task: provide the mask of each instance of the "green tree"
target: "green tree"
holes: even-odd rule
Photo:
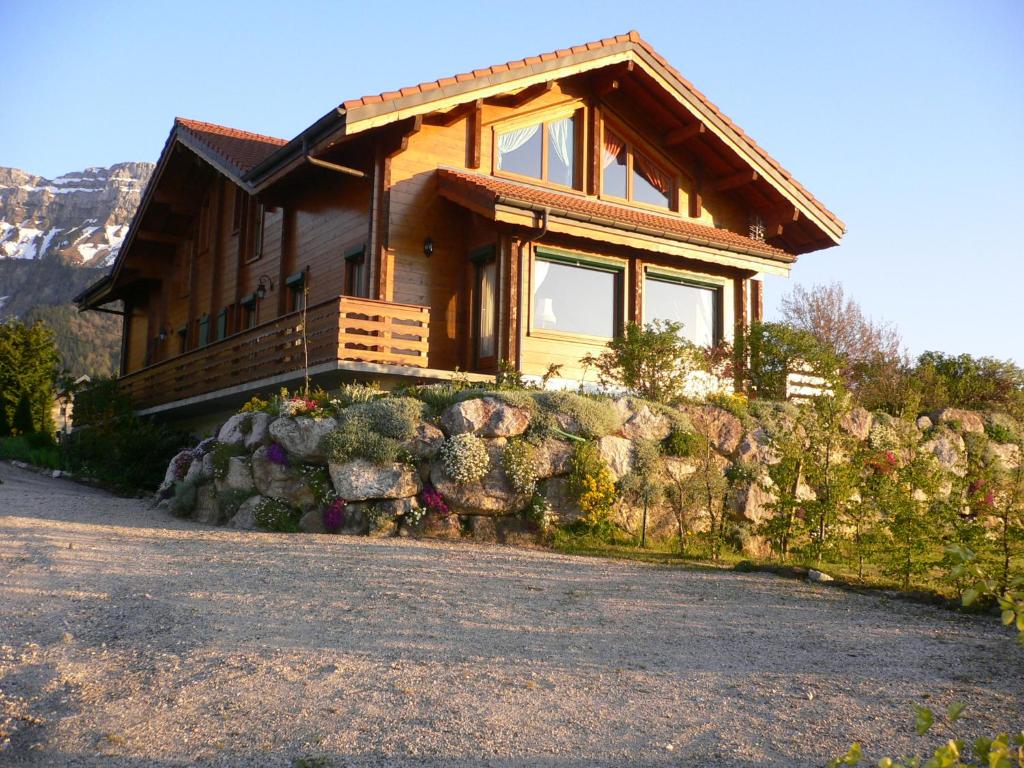
[[[27,395],[30,413],[36,414],[33,431],[52,432],[51,408],[54,384],[58,371],[58,356],[51,331],[39,322],[29,326],[17,320],[11,320],[0,324],[0,406],[12,407],[19,402],[23,394]],[[13,424],[13,413],[7,412]]]
[[[30,434],[37,431],[36,424],[32,411],[32,405],[27,392],[22,392],[15,409],[12,426],[15,433],[20,434]]]
[[[647,527],[650,509],[658,504],[665,494],[663,459],[659,445],[655,442],[647,440],[637,440],[633,446],[633,461],[631,470],[620,482],[620,490],[626,502],[642,508],[641,535],[640,547],[646,547]]]
[[[10,421],[7,414],[7,408],[2,398],[0,398],[0,438],[8,437],[11,436],[12,432]]]
[[[681,335],[683,323],[658,320],[642,326],[634,323],[627,324],[623,334],[608,342],[606,349],[597,356],[588,354],[580,361],[583,365],[597,370],[601,384],[605,386],[623,387],[635,395],[658,402],[666,403],[682,398],[692,372],[702,366],[702,352]]]
[[[759,399],[786,400],[786,386],[789,373],[809,368],[817,375],[825,379],[827,384],[834,385],[839,381],[840,359],[836,352],[810,332],[780,323],[753,323],[745,337],[746,350],[749,357],[744,388]]]

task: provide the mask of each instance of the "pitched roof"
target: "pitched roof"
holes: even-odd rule
[[[344,101],[340,107],[346,110],[381,104],[412,96],[434,92],[440,97],[444,89],[461,85],[493,75],[499,74],[622,44],[631,44],[645,53],[671,74],[679,83],[688,92],[719,120],[731,129],[765,162],[801,193],[830,220],[844,230],[844,223],[747,134],[642,38],[637,31],[632,30],[627,33],[551,52],[512,61],[412,86]]]
[[[677,216],[664,215],[638,208],[618,205],[582,195],[556,191],[528,184],[451,168],[439,168],[437,172],[440,194],[458,202],[460,196],[484,200],[490,204],[504,203],[516,207],[539,207],[552,209],[553,213],[565,215],[632,231],[645,230],[667,237],[703,245],[710,244],[754,254],[779,261],[794,262],[795,256],[761,241],[755,240],[728,230],[697,223]]]
[[[213,152],[222,160],[234,168],[242,176],[268,157],[280,147],[287,143],[287,140],[245,131],[210,123],[176,117],[175,126],[181,128],[197,141]]]

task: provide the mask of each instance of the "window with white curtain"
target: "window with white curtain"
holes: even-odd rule
[[[578,155],[576,145],[576,117],[574,115],[497,133],[496,139],[495,168],[500,171],[543,180],[566,187],[576,187],[578,183]]]
[[[644,321],[664,320],[683,323],[681,336],[700,346],[712,346],[718,341],[721,294],[721,288],[655,275],[648,275],[644,282]]]
[[[551,330],[609,338],[615,335],[618,324],[617,314],[620,271],[595,265],[537,257],[534,266],[532,328],[539,330]]]
[[[630,142],[620,137],[610,127],[605,127],[602,156],[602,194],[669,209],[671,208],[675,189],[673,176],[641,152]]]

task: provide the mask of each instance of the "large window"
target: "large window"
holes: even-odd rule
[[[573,261],[538,256],[534,267],[532,328],[539,330],[549,330],[609,338],[614,336],[618,328],[620,271],[612,268]]]
[[[644,321],[665,320],[683,323],[682,336],[700,346],[712,346],[719,340],[721,293],[720,288],[659,275],[648,275],[644,282]]]
[[[602,194],[658,207],[671,208],[675,189],[673,177],[666,171],[627,141],[606,126],[604,133],[604,143],[602,151]]]
[[[497,133],[496,139],[495,165],[497,170],[547,181],[567,187],[576,187],[578,183],[576,140],[576,120],[575,115]]]

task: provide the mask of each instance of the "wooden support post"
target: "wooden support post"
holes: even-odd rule
[[[703,207],[702,195],[703,189],[703,172],[701,167],[697,166],[695,170],[693,184],[690,193],[688,203],[688,214],[690,218],[700,218]]]
[[[212,276],[209,315],[211,324],[215,323],[222,305],[222,298],[221,293],[223,284],[222,243],[219,234],[221,230],[225,182],[223,178],[217,178],[207,212],[206,231],[206,243],[212,254],[211,262]],[[211,341],[215,336],[215,329],[210,333]]]
[[[644,269],[643,262],[638,258],[631,258],[629,262],[628,276],[629,284],[628,294],[629,298],[629,305],[627,309],[627,322],[643,325],[643,312],[642,289]]]
[[[482,99],[477,99],[472,110],[469,114],[469,119],[467,123],[469,155],[467,159],[467,167],[473,169],[480,169],[481,159],[482,135],[482,109],[483,103]]]
[[[763,281],[753,278],[749,280],[750,292],[750,322],[763,322]]]
[[[601,121],[600,108],[592,102],[590,112],[591,118],[589,128],[589,152],[590,164],[587,182],[587,194],[594,196],[599,195],[599,186],[602,168],[603,146],[601,132]]]

